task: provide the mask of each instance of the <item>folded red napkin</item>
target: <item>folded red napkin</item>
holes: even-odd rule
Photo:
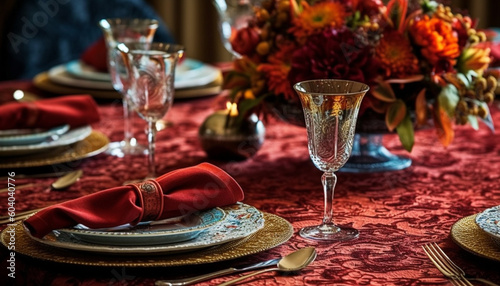
[[[107,50],[106,43],[104,37],[100,37],[100,38],[86,49],[81,56],[80,60],[86,64],[94,68],[99,71],[104,72],[108,72],[107,57]]]
[[[65,124],[69,124],[72,128],[94,123],[99,121],[100,117],[97,105],[93,98],[88,95],[72,95],[46,99],[42,99],[32,102],[12,102],[0,105],[0,130],[26,128],[50,128]]]
[[[112,227],[128,223],[134,225],[142,221],[159,220],[182,215],[205,209],[232,204],[242,200],[244,196],[241,187],[231,176],[219,168],[208,163],[203,163],[196,166],[180,169],[163,175],[154,180],[148,180],[144,182],[108,189],[47,208],[35,214],[24,222],[33,236],[41,238],[54,229],[70,227],[80,223],[92,228]]]

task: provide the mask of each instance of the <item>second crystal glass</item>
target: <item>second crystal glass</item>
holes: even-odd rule
[[[174,90],[175,70],[178,60],[182,57],[184,49],[179,45],[160,43],[145,44],[135,43],[126,45],[122,43],[117,45],[117,49],[121,52],[125,66],[127,69],[130,81],[130,85],[127,91],[131,106],[148,124],[148,174],[146,178],[156,178],[155,157],[155,148],[156,122],[164,117],[172,105],[174,96]]]
[[[301,229],[300,235],[305,238],[330,241],[342,241],[357,238],[359,234],[356,229],[338,226],[333,221],[333,205],[334,191],[337,180],[335,173],[346,163],[350,156],[352,149],[358,112],[363,98],[369,88],[366,84],[345,80],[323,79],[325,80],[313,80],[296,83],[294,87],[299,96],[303,108],[307,131],[309,153],[313,163],[319,170],[323,171],[322,181],[324,192],[324,215],[322,223],[317,226],[310,226]]]
[[[137,140],[133,136],[131,122],[131,112],[127,96],[128,80],[127,72],[123,70],[124,66],[121,62],[122,58],[120,54],[116,49],[117,44],[122,43],[151,43],[158,26],[158,21],[154,19],[130,19],[115,18],[111,19],[104,19],[100,20],[99,25],[105,37],[108,55],[108,68],[114,89],[121,93],[122,97],[124,117],[124,140],[120,142],[111,142],[108,153],[120,157],[128,154],[135,155],[145,154],[146,150],[145,147],[137,143]]]

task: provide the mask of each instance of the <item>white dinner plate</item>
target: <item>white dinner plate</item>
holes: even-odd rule
[[[55,83],[63,85],[75,87],[108,90],[113,90],[110,77],[108,73],[104,73],[94,70],[87,65],[82,64],[78,59],[69,63],[53,67],[48,72],[49,79]],[[213,83],[220,75],[220,70],[214,66],[208,65],[193,59],[186,58],[177,66],[174,85],[176,89],[181,89],[198,87]]]
[[[264,217],[262,213],[252,206],[241,203],[239,203],[229,206],[221,207],[228,216],[225,220],[207,229],[195,238],[191,240],[181,242],[157,245],[135,246],[121,246],[97,244],[86,242],[66,233],[62,233],[56,230],[47,235],[42,239],[37,238],[30,235],[29,231],[25,229],[27,235],[36,241],[43,244],[59,248],[82,251],[97,253],[104,253],[121,255],[142,254],[162,254],[184,252],[215,246],[247,237],[264,227]]]
[[[39,128],[33,129],[18,129],[0,130],[0,146],[27,145],[40,143],[50,138],[55,139],[67,132],[70,129],[68,124],[63,125],[48,129],[43,129]]]
[[[100,71],[89,65],[79,60],[73,60],[65,65],[66,71],[71,75],[75,77],[87,80],[111,82],[111,78],[110,74],[106,72]]]
[[[492,237],[495,241],[500,247],[500,204],[499,206],[495,206],[487,209],[477,215],[475,219],[476,224],[485,232]]]
[[[109,245],[139,246],[164,244],[190,240],[195,238],[203,231],[226,219],[226,214],[221,208],[214,208],[212,209],[193,213],[185,216],[172,218],[158,221],[142,222],[135,226],[128,224],[116,227],[99,229],[92,229],[80,224],[72,228],[60,229],[59,232],[71,235],[78,239],[91,243]]]
[[[92,130],[91,126],[87,125],[85,126],[76,128],[68,131],[60,136],[59,136],[57,140],[46,140],[40,143],[35,144],[21,145],[4,146],[0,146],[0,156],[14,156],[31,154],[48,150],[54,148],[69,145],[82,140],[91,134]]]

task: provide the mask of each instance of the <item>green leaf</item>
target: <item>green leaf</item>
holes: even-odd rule
[[[485,119],[481,118],[480,118],[483,123],[493,132],[495,132],[495,129],[492,117],[491,118],[491,113],[489,109],[488,104],[484,102],[479,102],[478,104],[484,107],[488,113]]]
[[[465,75],[462,73],[457,73],[456,77],[457,75],[457,79],[458,78],[467,86],[469,86],[470,82],[469,78]]]
[[[388,127],[389,131],[393,131],[402,121],[405,117],[407,113],[407,109],[406,105],[402,100],[398,99],[398,100],[390,105],[387,111],[385,119],[387,127]]]
[[[250,87],[250,82],[251,84],[250,78],[247,74],[239,72],[233,71],[231,71],[225,76],[224,81],[223,88],[225,89],[229,89],[245,87]]]
[[[238,103],[238,115],[237,124],[240,124],[247,115],[247,113],[257,106],[261,104],[262,100],[267,96],[260,96],[260,97],[253,99],[247,99],[243,100]]]
[[[471,126],[474,130],[478,130],[479,128],[479,126],[477,118],[475,115],[470,115],[469,113],[468,117],[468,121]]]
[[[456,106],[460,98],[458,95],[458,91],[456,87],[451,84],[449,84],[442,88],[442,89],[439,95],[438,96],[438,101],[439,105],[447,114],[450,118],[454,118]]]
[[[409,114],[407,113],[403,120],[401,122],[397,127],[396,130],[398,134],[400,141],[405,149],[410,153],[414,144],[414,130],[412,122]]]
[[[381,101],[386,102],[395,102],[396,100],[396,96],[390,84],[386,82],[379,82],[379,83],[376,88],[371,92],[373,96]]]

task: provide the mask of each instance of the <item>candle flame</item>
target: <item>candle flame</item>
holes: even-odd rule
[[[236,103],[227,102],[226,105],[226,107],[228,111],[230,116],[238,116],[238,112],[237,105]]]

